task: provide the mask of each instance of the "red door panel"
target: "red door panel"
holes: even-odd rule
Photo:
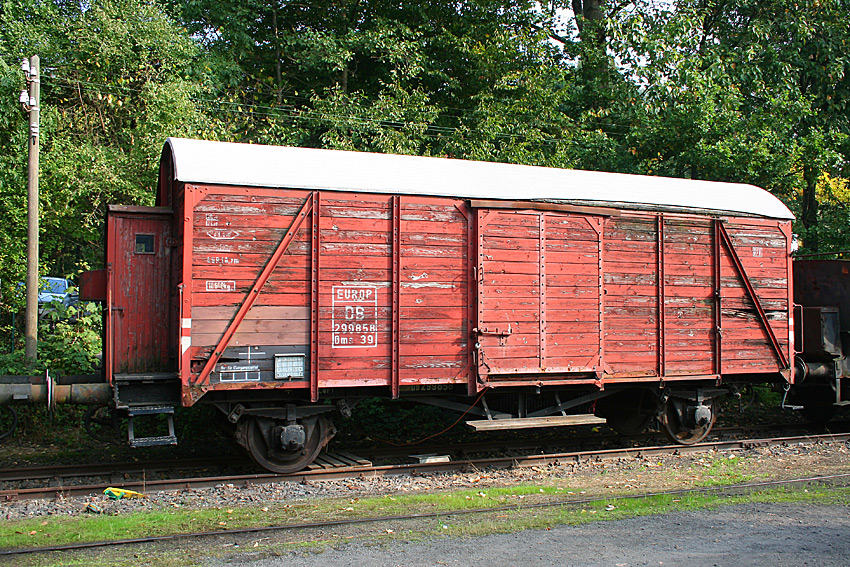
[[[511,374],[556,374],[597,371],[601,361],[600,262],[600,243],[601,223],[598,218],[563,213],[521,210],[483,210],[478,210],[478,373],[492,381]]]
[[[110,267],[108,333],[111,343],[107,349],[110,354],[112,374],[174,371],[176,367],[175,342],[172,331],[171,249],[169,239],[171,232],[171,217],[159,211],[147,212],[136,210],[130,212],[109,212],[110,248],[107,252]]]

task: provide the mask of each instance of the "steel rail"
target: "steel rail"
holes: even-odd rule
[[[45,547],[0,550],[0,556],[11,556],[35,553],[89,549],[109,546],[139,544],[207,537],[242,535],[268,532],[310,529],[357,525],[362,524],[419,519],[440,518],[510,511],[515,511],[584,505],[601,501],[635,500],[663,496],[678,496],[696,494],[738,494],[756,490],[798,484],[825,484],[833,481],[846,480],[850,481],[850,473],[837,474],[788,479],[781,479],[723,486],[696,487],[643,493],[610,496],[598,495],[573,499],[558,499],[550,501],[480,508],[429,512],[398,515],[334,520],[244,528],[154,536],[138,538],[78,543]]]
[[[55,479],[90,476],[98,476],[116,474],[138,473],[187,469],[201,469],[213,466],[242,465],[252,464],[247,458],[243,459],[238,457],[224,457],[206,458],[175,459],[168,460],[164,459],[135,462],[118,462],[78,465],[49,465],[0,470],[0,482],[9,482],[44,479]]]
[[[134,474],[183,469],[202,469],[210,467],[253,466],[249,459],[238,454],[233,456],[205,458],[201,457],[175,460],[163,459],[144,461],[99,463],[80,465],[51,465],[0,469],[0,482],[20,482],[44,479],[66,479],[78,477]],[[612,441],[618,442],[653,441],[661,435],[656,431],[625,437],[617,434],[607,434],[570,438],[543,435],[531,440],[507,441],[477,441],[447,445],[443,443],[387,448],[353,448],[349,452],[377,461],[410,456],[411,449],[423,454],[442,454],[449,453],[457,455],[503,451],[547,451],[547,446],[572,445],[576,451],[588,446],[602,446]],[[760,434],[783,434],[787,436],[804,434],[809,427],[799,424],[768,425],[713,428],[712,436],[734,436]],[[850,422],[838,421],[829,423],[836,434],[850,430]]]
[[[228,483],[246,486],[253,484],[266,484],[278,482],[311,482],[341,480],[349,478],[364,478],[447,472],[469,469],[528,467],[547,465],[557,463],[621,459],[672,454],[692,454],[718,450],[724,451],[743,450],[774,445],[850,442],[850,433],[755,439],[723,440],[697,443],[692,445],[672,445],[607,449],[533,455],[496,457],[437,463],[425,463],[348,467],[309,470],[288,474],[264,473],[209,477],[136,481],[105,484],[13,489],[0,491],[0,501],[64,498],[96,494],[111,486],[143,492],[204,488]]]

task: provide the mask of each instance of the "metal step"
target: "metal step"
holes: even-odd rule
[[[476,431],[488,431],[533,428],[566,426],[585,425],[601,425],[606,424],[606,419],[598,417],[592,414],[578,414],[574,415],[538,417],[530,418],[519,418],[492,420],[482,420],[468,421],[466,424]]]
[[[166,436],[135,438],[130,439],[129,444],[133,448],[168,445],[177,445],[177,438],[173,435],[166,435]]]
[[[317,457],[315,461],[308,466],[309,470],[341,468],[364,466],[371,466],[372,462],[366,459],[351,454],[346,452],[335,452],[333,453],[322,453]]]
[[[128,442],[130,446],[134,448],[167,445],[176,445],[177,443],[174,426],[174,407],[170,406],[135,406],[127,409],[128,417]],[[163,436],[155,436],[139,438],[135,438],[134,425],[134,418],[140,416],[150,416],[153,415],[167,415],[168,434]]]
[[[128,408],[127,412],[129,416],[153,415],[162,414],[174,414],[174,407],[170,406],[134,406]]]

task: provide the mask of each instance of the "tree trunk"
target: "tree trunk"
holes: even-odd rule
[[[279,30],[278,26],[277,9],[272,9],[272,20],[274,35],[275,70],[276,88],[276,99],[279,106],[282,102],[283,94],[281,59],[281,53],[279,39]]]
[[[818,224],[818,203],[816,191],[817,185],[817,170],[810,165],[804,165],[803,171],[805,183],[802,198],[802,205],[801,220],[805,233],[805,245],[811,252],[815,253],[819,251],[819,235],[817,230]]]

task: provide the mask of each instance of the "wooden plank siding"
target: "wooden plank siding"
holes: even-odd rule
[[[393,304],[390,296],[393,274],[392,196],[324,193],[319,201],[318,300],[317,332],[319,388],[359,385],[389,385],[393,379],[391,371]],[[469,226],[456,201],[409,197],[401,200],[399,253],[398,384],[467,382],[469,372],[467,247]],[[236,312],[307,197],[307,192],[258,191],[229,193],[225,188],[209,188],[205,197],[194,206],[191,292],[192,296],[192,357],[195,374],[233,321]],[[302,354],[309,359],[311,276],[310,227],[306,224],[297,233],[228,346],[222,365],[250,362],[259,367],[258,382],[274,381],[274,355]],[[346,303],[340,294],[350,291],[371,293],[369,302]],[[212,372],[212,383],[223,380],[222,372]]]
[[[315,208],[296,232],[203,387],[209,389],[265,387],[308,388],[312,369],[317,381],[312,389],[357,386],[415,386],[421,384],[468,384],[470,390],[522,383],[566,383],[591,377],[599,383],[642,377],[669,380],[753,372],[776,372],[781,367],[729,251],[722,246],[716,263],[715,219],[706,216],[625,211],[609,216],[558,211],[504,208],[472,209],[461,199],[342,192],[201,186],[174,195],[187,200],[185,229],[174,231],[192,245],[173,256],[183,263],[183,318],[192,320],[184,335],[192,337],[180,370],[194,384],[271,257],[310,198]],[[721,218],[781,348],[789,354],[788,222]],[[302,378],[274,378],[277,356],[303,358],[306,370]],[[311,336],[316,338],[316,360],[311,360]]]

